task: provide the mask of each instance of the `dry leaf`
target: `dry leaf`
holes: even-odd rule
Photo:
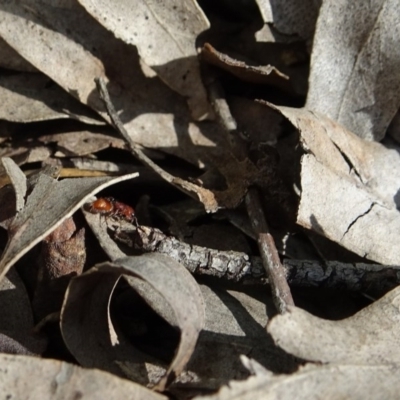
[[[38,69],[50,77],[62,87],[83,103],[91,105],[96,109],[101,109],[100,99],[90,95],[95,91],[94,77],[104,76],[104,69],[101,63],[80,45],[69,40],[56,20],[51,21],[45,11],[50,11],[50,4],[28,1],[23,4],[15,2],[3,3],[0,13],[0,33],[3,39],[23,57]],[[61,14],[60,7],[56,13]],[[56,22],[56,28],[51,25]],[[52,4],[55,9],[58,5]],[[54,44],[49,47],[49,43]]]
[[[131,398],[137,400],[168,400],[165,396],[153,392],[139,385],[117,377],[103,371],[83,369],[78,366],[64,362],[48,359],[41,359],[24,356],[15,356],[0,354],[0,361],[3,366],[0,370],[0,384],[2,397],[6,398],[27,399],[81,399],[94,400],[102,398],[113,399],[126,399]]]
[[[400,60],[400,49],[398,45],[400,30],[397,18],[400,12],[400,2],[391,0],[381,0],[373,2],[324,1],[321,7],[313,44],[309,85],[306,107],[324,114],[333,119],[361,137],[370,140],[381,140],[384,136],[387,128],[400,106],[400,81],[398,77],[398,67]]]
[[[0,37],[0,53],[2,56],[0,59],[0,63],[1,67],[7,69],[16,71],[27,72],[38,72],[37,69],[28,62],[22,57]]]
[[[287,355],[274,345],[266,332],[265,326],[268,320],[268,312],[273,309],[271,296],[262,288],[255,288],[239,290],[226,290],[216,285],[200,285],[205,300],[206,308],[206,323],[200,337],[194,354],[187,367],[187,373],[196,378],[194,381],[203,388],[216,389],[232,379],[243,379],[248,376],[248,372],[243,366],[240,360],[242,354],[250,355],[263,365],[273,371],[286,372],[296,369],[297,365],[293,357]]]
[[[30,0],[23,5],[17,2],[4,4],[0,12],[0,36],[21,55],[70,94],[99,113],[104,119],[109,120],[95,86],[94,79],[101,77],[107,81],[104,70],[110,80],[109,87],[113,103],[120,113],[124,125],[134,141],[146,147],[157,147],[197,164],[204,159],[218,140],[219,136],[216,124],[204,123],[192,123],[183,98],[170,90],[157,79],[146,78],[142,73],[136,48],[117,39],[93,19],[80,5],[73,1],[53,1],[39,2]],[[48,43],[54,44],[49,48]]]
[[[30,301],[24,285],[19,276],[15,270],[11,270],[0,283],[1,312],[0,325],[0,353],[7,353],[33,355],[38,355],[44,352],[47,344],[45,338],[33,333],[34,323]]]
[[[400,339],[398,333],[400,321],[400,289],[396,288],[388,293],[382,298],[349,318],[338,321],[330,321],[316,317],[297,307],[290,307],[289,311],[285,314],[274,317],[269,323],[267,329],[277,345],[295,356],[311,361],[327,363],[368,365],[400,365]]]
[[[32,302],[36,319],[40,320],[53,312],[58,312],[61,308],[65,292],[69,282],[73,277],[82,273],[86,258],[85,228],[81,228],[77,227],[73,218],[69,217],[41,242],[41,253],[38,261],[39,269],[34,295]]]
[[[57,157],[75,157],[89,155],[111,147],[116,148],[125,149],[125,144],[123,140],[107,134],[99,133],[104,131],[102,130],[97,131],[91,127],[91,130],[71,131],[63,133],[40,136],[38,140],[46,144],[53,143],[57,143]]]
[[[14,161],[10,158],[3,157],[1,160],[5,171],[9,177],[14,189],[15,195],[15,209],[17,213],[21,211],[25,204],[25,200],[27,189],[27,181],[25,175],[21,169],[17,167]]]
[[[157,385],[158,390],[163,390],[183,369],[191,357],[198,335],[204,324],[204,306],[202,297],[196,283],[188,271],[178,263],[167,256],[156,254],[150,254],[137,257],[126,257],[110,263],[104,263],[93,268],[86,273],[72,280],[66,294],[61,317],[61,330],[67,347],[82,365],[101,368],[121,374],[118,364],[129,362],[135,363],[135,368],[140,370],[143,356],[130,344],[117,335],[110,319],[109,310],[110,300],[117,281],[124,275],[128,283],[159,313],[171,324],[180,330],[180,342],[174,358],[165,375]]]
[[[266,84],[278,87],[284,90],[290,90],[291,87],[288,76],[282,73],[276,68],[270,65],[262,66],[253,66],[241,61],[232,58],[218,51],[207,42],[202,49],[202,57],[209,63],[227,71],[244,81],[252,83]]]
[[[399,202],[398,192],[400,188],[400,156],[397,151],[388,149],[381,144],[364,141],[338,124],[320,114],[303,109],[271,106],[288,119],[300,133],[300,142],[306,154],[301,159],[301,196],[297,219],[298,224],[325,236],[361,256],[388,265],[398,265],[400,258],[400,249],[397,244],[400,239],[400,215],[397,209]]]
[[[201,33],[209,28],[209,23],[202,11],[194,0],[190,0],[183,3],[178,0],[165,2],[149,1],[144,2],[138,1],[133,8],[131,2],[122,0],[112,2],[97,0],[79,0],[89,13],[117,37],[128,43],[136,46],[143,61],[154,70],[161,79],[169,86],[187,99],[194,119],[203,119],[208,116],[210,109],[200,75],[200,71],[195,44],[197,38]]]
[[[228,99],[230,109],[238,125],[239,131],[244,132],[251,142],[258,145],[260,143],[266,143],[272,146],[276,144],[280,131],[280,125],[282,121],[282,117],[271,110],[270,112],[257,102],[242,97],[234,96],[230,96]]]
[[[6,120],[16,122],[30,122],[66,118],[76,119],[89,124],[101,125],[105,123],[92,111],[77,101],[44,75],[36,73],[19,73],[11,75],[4,75],[0,77],[0,95],[3,100],[0,110],[0,118]]]
[[[72,215],[85,201],[96,193],[108,186],[125,180],[134,178],[138,174],[132,174],[114,178],[107,177],[91,178],[65,179],[60,182],[46,175],[41,175],[26,201],[25,207],[17,214],[8,228],[8,232],[9,236],[7,245],[1,256],[0,263],[0,276],[3,277],[15,262],[25,254],[36,244],[62,223],[65,219]],[[20,169],[15,165],[15,170]]]
[[[272,0],[256,0],[263,20],[265,24],[272,24],[279,33],[287,35],[297,35],[304,39],[311,39],[313,35],[318,14],[318,10],[321,2],[321,0],[294,1]]]
[[[237,381],[229,382],[229,385],[224,387],[215,395],[195,397],[195,400],[288,400],[294,399],[298,400],[340,399],[397,399],[400,387],[397,377],[400,369],[396,366],[370,366],[348,365],[338,365],[336,366],[307,366],[302,368],[297,372],[291,375],[273,375],[267,371],[256,376],[251,377],[245,381]]]

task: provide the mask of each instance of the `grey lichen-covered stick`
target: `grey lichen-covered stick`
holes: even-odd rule
[[[181,263],[192,273],[198,275],[207,275],[245,284],[269,284],[268,280],[265,276],[264,268],[260,257],[252,257],[244,253],[232,251],[222,251],[189,244],[167,235],[155,228],[141,226],[130,231],[120,230],[115,231],[115,239],[144,252],[159,252],[170,256]],[[306,287],[327,288],[366,292],[376,296],[381,295],[400,284],[400,266],[386,266],[374,264],[358,263],[343,263],[335,261],[329,261],[322,264],[318,261],[286,260],[283,264],[285,275],[290,286],[297,287]]]

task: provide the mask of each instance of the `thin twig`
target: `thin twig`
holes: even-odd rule
[[[201,201],[205,206],[208,211],[215,211],[218,209],[218,205],[212,192],[206,189],[172,175],[160,167],[144,154],[142,150],[132,139],[122,123],[111,101],[106,85],[106,83],[103,78],[95,79],[101,98],[104,102],[108,113],[115,127],[128,144],[131,152],[137,159],[157,173],[162,178],[191,197]]]
[[[257,240],[259,249],[263,263],[272,291],[273,301],[279,313],[287,312],[288,306],[295,304],[294,303],[286,277],[286,272],[280,261],[278,253],[272,236],[269,232],[268,226],[264,215],[261,202],[257,188],[250,188],[246,196],[246,204],[248,213],[254,230],[257,235]]]
[[[237,122],[231,113],[229,106],[226,99],[224,90],[212,68],[207,68],[207,79],[206,86],[209,99],[218,118],[218,122],[225,133],[233,154],[239,159],[244,159],[247,155],[247,142],[241,137],[237,126]]]
[[[287,309],[289,305],[294,305],[293,299],[286,278],[285,270],[280,261],[279,256],[273,238],[270,233],[263,213],[261,203],[257,189],[251,187],[246,197],[246,204],[250,219],[252,223],[253,229],[257,236],[257,240],[264,267],[271,287],[274,303],[279,313],[284,313]],[[236,122],[231,113],[222,87],[216,79],[211,79],[207,86],[210,98],[221,125],[225,131],[232,150],[235,155],[241,159],[247,156],[245,141],[240,137]]]

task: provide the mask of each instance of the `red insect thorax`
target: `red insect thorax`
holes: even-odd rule
[[[134,209],[130,206],[118,201],[111,197],[107,197],[105,198],[100,198],[92,202],[89,207],[89,211],[94,214],[100,214],[114,217],[122,219],[132,223],[136,220]]]

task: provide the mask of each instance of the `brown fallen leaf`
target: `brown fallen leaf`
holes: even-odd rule
[[[101,133],[102,131],[96,131],[92,126],[91,130],[72,131],[64,133],[45,135],[39,137],[38,140],[46,144],[52,143],[56,143],[57,147],[57,157],[74,157],[90,155],[110,147],[124,149],[125,147],[123,140],[107,134]]]
[[[397,17],[400,11],[400,4],[396,1],[378,1],[373,3],[365,2],[350,3],[346,2],[322,2],[313,43],[307,100],[306,107],[332,118],[359,136],[369,140],[380,140],[384,137],[387,128],[400,106],[400,82],[398,78],[398,67],[400,60],[400,50],[398,44],[399,31]]]
[[[286,314],[274,317],[268,324],[267,329],[277,345],[292,354],[303,359],[316,362],[344,364],[375,365],[400,365],[400,339],[398,333],[400,321],[399,317],[400,303],[400,289],[396,288],[374,303],[349,318],[338,321],[329,321],[316,317],[297,307],[291,307]]]
[[[218,203],[213,192],[203,187],[181,178],[173,175],[159,166],[144,153],[142,149],[131,137],[125,128],[116,111],[114,106],[111,101],[104,79],[96,79],[96,81],[101,97],[105,104],[108,112],[113,123],[116,128],[127,143],[130,151],[136,158],[159,175],[163,179],[185,193],[197,199],[204,204],[204,206],[208,212],[215,212],[218,208]]]
[[[73,218],[69,217],[42,241],[41,246],[41,252],[38,264],[39,268],[36,286],[32,304],[35,314],[36,319],[40,320],[51,313],[60,311],[66,289],[70,280],[75,276],[82,273],[86,258],[85,228],[78,229]]]
[[[209,116],[210,108],[200,74],[200,68],[195,46],[196,38],[211,26],[195,0],[187,1],[184,5],[178,0],[171,0],[167,3],[159,2],[138,2],[133,8],[129,2],[112,2],[97,0],[78,0],[96,20],[125,42],[136,46],[143,61],[154,70],[161,79],[170,87],[186,98],[194,119],[200,120]]]
[[[301,195],[297,218],[297,223],[306,228],[311,229],[363,257],[387,265],[398,265],[400,258],[400,248],[397,244],[400,239],[400,215],[398,211],[400,182],[400,156],[397,151],[385,148],[382,144],[365,141],[343,127],[328,118],[310,110],[276,106],[268,105],[278,111],[291,122],[299,132],[301,145],[305,153],[301,160]]]
[[[0,95],[4,102],[0,108],[0,119],[16,122],[29,122],[58,119],[72,118],[88,124],[99,125],[104,125],[104,121],[91,110],[80,103],[48,78],[44,75],[37,73],[19,73],[17,74],[0,76]]]
[[[130,375],[139,375],[144,363],[143,355],[115,331],[110,316],[109,306],[115,286],[123,275],[127,282],[151,307],[180,332],[180,341],[173,360],[164,375],[155,387],[162,391],[183,369],[191,357],[200,331],[204,324],[204,306],[202,296],[194,279],[184,267],[167,256],[156,254],[150,254],[136,257],[127,257],[108,263],[104,263],[94,267],[87,272],[72,280],[66,293],[60,321],[63,338],[68,348],[82,366],[95,367],[121,374],[128,363],[133,364],[136,371],[130,371]]]
[[[114,399],[159,400],[167,400],[166,397],[127,380],[119,378],[103,371],[86,369],[64,362],[48,359],[42,359],[25,356],[15,356],[0,354],[0,363],[5,367],[0,369],[0,383],[2,395],[6,398],[32,399],[75,399],[79,398],[96,400],[101,398]]]
[[[109,120],[95,88],[94,79],[101,77],[107,81],[113,102],[133,140],[137,143],[150,148],[160,148],[195,164],[204,163],[204,159],[219,140],[219,133],[216,124],[209,123],[193,123],[184,98],[171,90],[158,80],[146,77],[142,71],[142,66],[135,47],[118,39],[99,24],[86,11],[78,2],[70,2],[57,6],[30,0],[23,5],[15,2],[4,4],[0,12],[0,36],[23,57],[62,88],[81,102],[89,106],[101,115],[105,120]],[[48,43],[54,44],[49,48]]]
[[[0,278],[1,280],[14,263],[30,250],[37,243],[49,234],[76,211],[93,195],[106,187],[116,183],[136,177],[137,173],[114,178],[109,177],[66,179],[58,181],[45,174],[39,176],[37,181],[28,197],[24,206],[17,214],[8,227],[8,241],[0,259]],[[18,166],[14,164],[12,173],[21,176],[20,170]],[[7,171],[10,175],[11,170]]]
[[[284,90],[290,91],[291,87],[288,76],[282,73],[276,68],[270,65],[262,66],[252,66],[247,63],[235,59],[218,51],[207,42],[202,49],[202,57],[209,63],[227,71],[244,81],[252,83],[265,84],[276,86]]]

